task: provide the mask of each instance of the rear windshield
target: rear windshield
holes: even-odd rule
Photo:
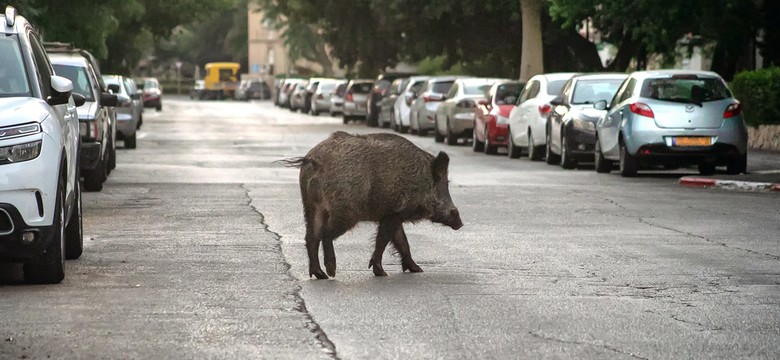
[[[699,104],[703,102],[721,100],[731,97],[730,92],[719,78],[700,78],[693,76],[687,77],[678,77],[664,78],[646,79],[642,86],[640,95],[641,97],[664,101]]]
[[[364,94],[370,92],[372,88],[372,84],[370,83],[355,83],[357,84],[353,84],[350,90],[354,93]]]
[[[64,77],[70,80],[73,84],[73,93],[77,93],[82,95],[89,101],[94,101],[95,99],[91,90],[90,81],[87,73],[86,68],[82,67],[65,65],[54,64],[53,66],[56,74]]]
[[[454,80],[449,80],[451,81],[436,82],[431,85],[431,92],[443,94],[447,93],[450,89],[454,82]]]
[[[568,80],[569,79],[564,79],[566,80],[557,80],[549,81],[547,87],[547,94],[550,95],[558,95],[560,92],[562,88]]]
[[[511,104],[515,103],[524,84],[518,83],[508,83],[506,84],[502,84],[497,87],[495,98],[495,103],[498,105]]]
[[[598,101],[604,100],[608,103],[611,101],[624,79],[605,79],[599,80],[593,79],[595,80],[578,80],[573,91],[571,104],[575,105],[582,104],[593,104]]]
[[[20,48],[15,36],[4,36],[0,38],[0,97],[8,96],[30,95],[30,90],[27,75],[21,55]]]
[[[483,95],[489,90],[492,85],[493,84],[488,84],[484,83],[482,84],[463,84],[465,85],[463,90],[464,94],[469,95]]]
[[[331,82],[325,82],[327,83],[322,83],[319,87],[320,90],[324,92],[329,92],[333,90],[335,88],[336,84]]]
[[[347,84],[346,83],[342,83],[337,86],[335,91],[334,93],[338,96],[343,96],[345,92]]]

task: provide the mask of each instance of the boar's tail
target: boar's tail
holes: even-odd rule
[[[304,157],[293,157],[295,158],[282,159],[273,162],[278,163],[286,167],[301,168],[306,165],[309,164],[313,165],[316,169],[317,164],[314,160]]]

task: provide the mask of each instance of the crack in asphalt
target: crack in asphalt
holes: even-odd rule
[[[293,297],[296,305],[293,309],[303,315],[306,320],[306,327],[315,337],[321,346],[332,359],[339,360],[335,345],[307,310],[305,301],[301,295],[302,286],[295,284],[295,290],[286,294]],[[277,242],[274,248],[280,255],[285,268],[285,274],[291,282],[297,282],[297,280],[290,272],[291,266],[286,258],[282,249],[282,236],[271,230],[269,226],[265,221],[265,217],[256,206],[252,204],[253,200],[250,195],[250,189],[244,184],[240,184],[248,201],[246,205],[259,215],[261,225],[266,232],[272,235]]]
[[[617,353],[629,356],[633,358],[638,359],[648,360],[648,358],[642,357],[628,351],[625,351],[609,345],[578,341],[570,340],[566,340],[544,335],[533,331],[529,331],[528,334],[535,338],[561,343],[567,344],[582,345],[598,347],[604,349]]]
[[[701,323],[680,318],[679,316],[672,314],[667,316],[674,320],[685,324],[698,326],[702,328],[701,331],[720,331],[724,328],[716,327],[712,328],[705,325]],[[661,316],[665,316],[667,315],[655,311],[649,310],[645,310],[645,312]]]

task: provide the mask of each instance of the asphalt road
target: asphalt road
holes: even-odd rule
[[[67,263],[65,282],[54,286],[24,286],[19,265],[0,264],[0,358],[205,358],[376,359],[445,358],[449,359],[562,358],[591,359],[780,358],[780,195],[683,188],[675,180],[691,170],[651,173],[632,179],[597,174],[588,166],[570,172],[541,163],[473,153],[469,147],[436,145],[431,138],[408,137],[429,152],[447,151],[450,156],[450,190],[466,226],[458,231],[428,223],[405,225],[412,251],[424,274],[401,273],[400,260],[389,251],[384,261],[388,277],[376,278],[368,267],[375,227],[364,223],[335,242],[338,270],[335,279],[320,281],[308,278],[297,171],[271,163],[285,157],[300,156],[335,130],[363,133],[379,131],[325,116],[313,117],[275,108],[266,102],[202,102],[168,98],[163,112],[147,111],[137,150],[119,150],[118,165],[102,192],[84,194],[85,253],[81,259]],[[754,171],[780,170],[780,155],[756,152],[748,167]]]

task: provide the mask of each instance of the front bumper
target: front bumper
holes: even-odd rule
[[[15,206],[9,203],[0,203],[0,224],[6,225],[8,223],[13,225],[12,231],[4,231],[0,232],[0,261],[15,262],[34,260],[38,259],[45,249],[47,249],[55,230],[53,224],[47,225],[30,225],[25,222],[22,214]],[[26,243],[22,241],[22,233],[31,232],[35,235],[32,242]]]
[[[594,157],[595,143],[596,139],[595,132],[595,123],[587,120],[574,119],[566,123],[565,127],[566,141],[570,157],[579,161],[593,161]]]

